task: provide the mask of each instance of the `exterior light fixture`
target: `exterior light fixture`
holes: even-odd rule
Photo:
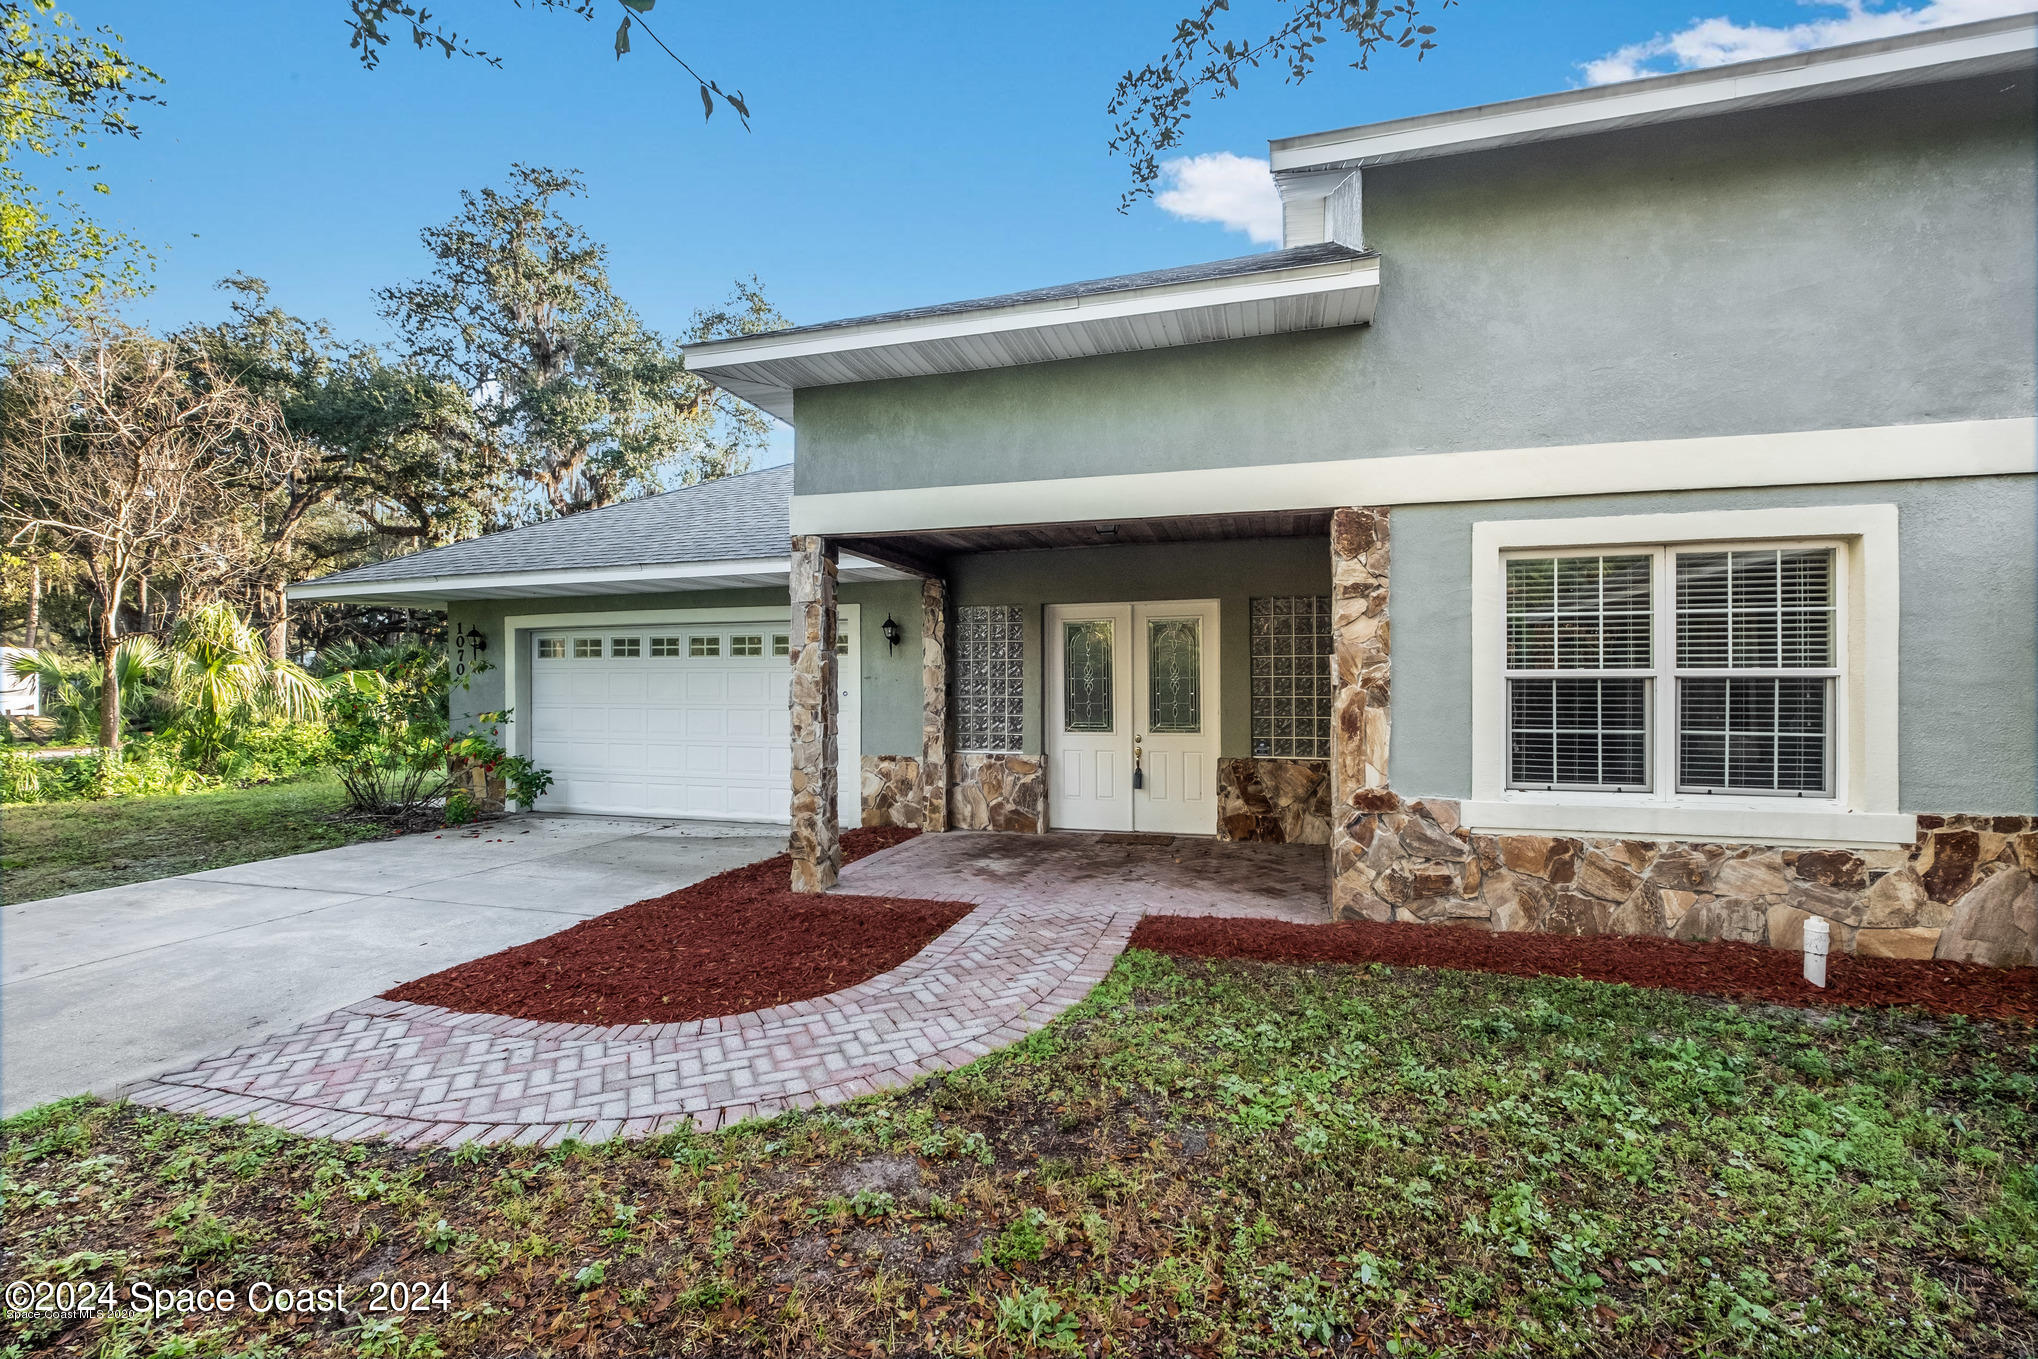
[[[888,646],[888,651],[893,648],[900,642],[902,635],[901,627],[888,615],[881,627],[881,632]]]
[[[469,648],[477,654],[485,651],[487,644],[487,637],[471,624],[464,637]]]

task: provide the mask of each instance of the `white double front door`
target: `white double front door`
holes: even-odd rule
[[[1049,824],[1052,828],[1212,835],[1216,827],[1216,779],[1219,748],[1217,639],[1220,607],[1216,601],[1048,606],[1045,616],[1046,645],[1044,727],[1048,761]]]

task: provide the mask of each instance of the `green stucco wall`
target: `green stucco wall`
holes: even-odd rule
[[[2038,477],[2024,476],[1759,490],[1611,496],[1464,505],[1396,507],[1392,513],[1392,706],[1391,783],[1409,796],[1465,797],[1471,793],[1471,525],[1480,521],[1823,505],[1895,504],[1899,512],[1899,798],[1903,811],[2010,815],[2038,813],[2038,499]]]
[[[861,605],[859,640],[863,754],[918,753],[921,748],[920,589],[917,581],[900,582],[847,582],[839,587],[839,601]],[[529,636],[504,638],[505,617],[539,615],[578,615],[670,609],[757,608],[762,616],[790,618],[790,600],[785,590],[759,589],[453,602],[448,611],[449,632],[477,627],[489,638],[491,669],[475,677],[467,690],[455,690],[451,706],[456,724],[470,724],[475,713],[527,704],[528,693],[505,705],[503,647],[513,644],[526,648],[519,675],[528,677]],[[898,623],[905,638],[896,650],[886,647],[880,628],[888,614]]]
[[[1382,255],[1383,284],[1372,326],[928,378],[808,389],[797,394],[798,493],[811,494],[1464,450],[2030,416],[2038,363],[2038,222],[2031,82],[2010,77],[1879,93],[1365,171],[1365,240]]]
[[[1242,756],[1250,753],[1250,677],[1249,600],[1255,595],[1328,594],[1330,586],[1328,540],[1291,538],[990,553],[955,558],[949,568],[954,606],[1022,605],[1025,619],[1025,754],[1042,751],[1043,623],[1045,605],[1211,599],[1220,601],[1220,719],[1223,756]]]

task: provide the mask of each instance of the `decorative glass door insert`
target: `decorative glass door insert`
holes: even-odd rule
[[[1109,732],[1113,730],[1113,625],[1109,620],[1066,621],[1063,626],[1064,656],[1064,726],[1069,732]]]
[[[1149,731],[1166,734],[1194,733],[1201,730],[1201,683],[1202,653],[1200,620],[1192,618],[1158,618],[1147,620],[1147,644],[1149,667]]]

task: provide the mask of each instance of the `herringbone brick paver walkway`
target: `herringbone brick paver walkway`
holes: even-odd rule
[[[756,1116],[850,1099],[968,1063],[1047,1024],[1103,979],[1143,913],[1236,914],[1312,920],[1325,918],[1325,852],[1322,846],[1217,845],[1200,841],[1124,846],[1066,833],[1033,836],[951,833],[917,838],[848,866],[842,892],[975,902],[976,909],[902,966],[840,993],[735,1016],[677,1024],[602,1027],[521,1020],[383,1000],[362,1001],[291,1031],[133,1086],[124,1093],[142,1104],[217,1117],[248,1117],[305,1134],[350,1140],[385,1139],[412,1145],[474,1141],[535,1143],[645,1135],[687,1123],[707,1131]]]

